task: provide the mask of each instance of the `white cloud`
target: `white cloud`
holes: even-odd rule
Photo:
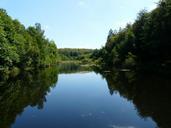
[[[80,0],[79,2],[78,0],[78,6],[83,7],[84,7],[86,6],[86,2],[84,0]]]
[[[85,2],[84,1],[80,1],[77,3],[81,6],[85,5]]]

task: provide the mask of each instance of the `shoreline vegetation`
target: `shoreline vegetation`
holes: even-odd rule
[[[0,72],[7,74],[16,73],[23,70],[34,70],[32,69],[54,66],[60,63],[73,63],[78,64],[85,67],[88,66],[95,66],[104,71],[107,72],[117,69],[121,71],[140,70],[152,72],[165,72],[170,73],[171,69],[171,40],[170,36],[171,30],[171,0],[161,0],[158,4],[156,8],[150,12],[143,10],[138,13],[138,16],[134,23],[128,24],[125,28],[121,28],[118,30],[110,30],[107,39],[105,46],[100,49],[92,49],[64,48],[57,48],[55,42],[50,40],[46,38],[40,24],[36,22],[35,26],[30,26],[27,28],[17,20],[10,17],[4,9],[0,9]]]
[[[92,60],[92,55],[94,51],[94,49],[85,49],[81,48],[83,49],[79,48],[61,48],[59,49],[58,50],[59,58],[58,63],[61,64],[67,64],[71,63],[72,64],[76,64],[84,67],[93,66],[95,65],[93,58]]]
[[[108,123],[125,124],[116,126],[119,128],[128,126],[132,127],[144,126],[141,120],[145,123],[146,119],[156,123],[156,127],[167,128],[171,128],[170,108],[171,108],[170,98],[171,82],[171,0],[160,0],[156,8],[149,12],[145,10],[140,11],[135,22],[117,30],[110,30],[107,39],[106,44],[100,49],[68,48],[57,48],[56,43],[45,36],[40,24],[38,22],[33,26],[26,27],[17,20],[10,17],[4,9],[0,9],[0,99],[0,126],[4,128],[16,126],[24,120],[26,121],[21,124],[27,126],[30,121],[32,125],[49,126],[59,127],[66,126],[70,127],[70,122],[77,127],[80,120],[81,126],[86,127],[86,122],[91,127],[99,126],[103,127],[100,121],[104,121],[106,127],[109,127]],[[134,124],[127,124],[129,117]],[[36,107],[42,110],[40,115],[40,110],[35,110]],[[122,119],[123,115],[128,115],[127,117]],[[60,123],[55,123],[58,118]],[[42,125],[42,120],[47,122]],[[138,126],[133,122],[138,122]],[[113,104],[113,99],[114,97],[115,103]],[[107,101],[105,104],[101,101]],[[123,111],[123,108],[129,111]],[[32,118],[29,122],[26,120]],[[69,122],[67,126],[65,122]],[[130,107],[125,102],[132,106]],[[72,113],[76,114],[73,117]],[[116,112],[112,113],[114,109]],[[88,74],[82,74],[88,72]],[[118,99],[120,97],[123,99]],[[115,127],[115,125],[110,126]]]
[[[101,70],[111,70],[115,69],[126,70],[138,70],[150,72],[167,73],[171,73],[171,39],[170,35],[171,31],[171,0],[160,0],[155,9],[150,12],[143,10],[138,13],[138,16],[134,23],[129,23],[125,28],[121,28],[118,30],[110,30],[107,39],[105,46],[99,50],[95,50],[92,56],[95,61],[101,65]]]
[[[30,26],[27,28],[17,20],[10,17],[4,9],[0,9],[0,68],[1,72],[8,73],[10,72],[8,71],[16,71],[20,69],[22,70],[33,69],[37,68],[46,67],[57,63],[58,56],[57,52],[57,48],[54,41],[50,40],[46,38],[40,24],[36,22],[35,26]]]

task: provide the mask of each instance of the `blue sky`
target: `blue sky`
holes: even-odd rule
[[[99,48],[105,44],[106,39],[108,32],[110,28],[114,29],[118,29],[120,27],[124,27],[126,23],[134,21],[136,17],[138,12],[143,9],[151,10],[155,8],[158,0],[0,0],[0,8],[6,9],[8,13],[12,18],[17,19],[26,26],[33,25],[38,22],[41,23],[42,27],[45,31],[46,36],[50,39],[55,40],[57,47],[78,48]]]

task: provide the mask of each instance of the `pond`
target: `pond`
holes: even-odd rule
[[[69,66],[62,66],[54,68],[50,68],[39,71],[27,73],[23,73],[17,76],[3,80],[0,84],[1,93],[0,94],[0,128],[56,128],[64,128],[143,128],[170,127],[170,109],[169,92],[165,91],[161,98],[158,94],[159,90],[162,94],[163,89],[159,89],[158,90],[159,81],[154,81],[151,77],[151,82],[144,80],[138,84],[138,82],[143,77],[135,78],[135,73],[127,73],[123,72],[117,73],[99,73],[98,71],[94,71],[89,68],[84,68]],[[158,84],[154,89],[153,87],[146,89],[146,86],[157,83]],[[166,86],[164,90],[166,89],[170,81],[162,82]],[[135,85],[139,84],[138,87]]]

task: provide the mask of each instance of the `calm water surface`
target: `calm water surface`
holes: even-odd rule
[[[135,100],[130,100],[129,95],[127,99],[126,96],[129,94],[125,93],[122,96],[122,91],[113,86],[110,77],[95,73],[94,71],[78,72],[71,71],[66,73],[58,70],[51,69],[51,70],[36,73],[32,76],[30,75],[20,76],[19,81],[18,78],[13,82],[8,81],[5,85],[8,85],[7,92],[1,93],[1,99],[0,125],[4,128],[9,128],[7,127],[16,128],[82,128],[156,128],[157,125],[152,116],[143,117],[137,109],[137,104],[132,102]],[[7,102],[5,99],[2,98],[7,98]],[[2,87],[4,83],[0,86]]]

